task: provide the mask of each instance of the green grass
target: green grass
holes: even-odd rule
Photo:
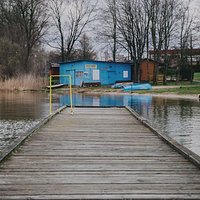
[[[166,85],[167,86],[178,86],[176,85],[181,86],[190,86],[195,85],[193,86],[198,85],[200,85],[200,83],[193,81],[194,82],[188,81],[179,81],[178,85],[176,81],[168,81]],[[159,82],[161,83],[159,83],[154,86],[163,86],[163,83]],[[151,84],[153,85],[152,82]]]
[[[149,93],[149,94],[153,93],[158,94],[170,93],[174,94],[187,95],[191,95],[200,94],[200,85],[195,85],[197,86],[181,86],[177,88],[173,88],[159,89],[155,89],[148,91],[137,91],[137,93],[142,94]]]
[[[194,73],[194,80],[200,81],[200,73]]]
[[[183,95],[193,95],[200,94],[200,83],[192,83],[188,81],[181,81],[178,86],[176,83],[177,82],[170,83],[166,86],[176,86],[175,88],[161,88],[149,90],[140,90],[134,91],[131,93],[146,94],[162,94],[167,93]],[[107,86],[103,86],[99,87],[95,87],[83,88],[78,88],[78,90],[79,92],[83,90],[83,92],[95,92],[99,93],[104,92],[123,92],[123,90],[118,89],[114,89]],[[162,86],[164,85],[159,85]]]
[[[193,95],[200,94],[200,82],[194,82],[192,83],[188,81],[179,82],[179,85],[176,84],[176,82],[171,82],[166,86],[176,86],[175,88],[163,88],[161,87],[157,89],[147,90],[140,90],[134,91],[131,93],[146,94],[164,94],[166,93],[184,95]],[[114,89],[109,86],[102,86],[98,87],[93,87],[73,88],[73,91],[76,92],[84,93],[86,92],[105,93],[103,92],[110,93],[114,93],[123,92],[123,90],[121,89]],[[60,91],[59,90],[62,92],[63,90],[66,91],[66,87],[65,89],[61,88],[63,89],[57,89],[56,91]],[[160,86],[163,86],[162,83]],[[156,85],[158,86],[160,85]]]

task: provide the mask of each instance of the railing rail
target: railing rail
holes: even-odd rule
[[[73,108],[72,93],[72,79],[71,75],[50,75],[50,115],[52,112],[52,78],[57,77],[68,77],[69,79],[69,88],[70,92],[69,96],[70,100],[70,111],[72,115],[73,113]]]

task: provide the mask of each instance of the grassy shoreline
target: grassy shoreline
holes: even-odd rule
[[[179,95],[199,95],[200,93],[200,85],[196,85],[198,86],[180,86],[172,88],[168,87],[162,87],[151,90],[147,92],[144,93],[147,93],[152,94],[150,93],[160,94],[171,93]],[[142,94],[145,91],[142,91],[138,92]]]
[[[96,87],[81,88],[79,87],[73,88],[73,92],[77,93],[96,94],[94,95],[101,94],[127,94],[138,95],[136,94],[147,95],[158,96],[171,97],[178,98],[176,97],[184,98],[188,98],[193,99],[200,98],[200,82],[196,82],[190,83],[188,82],[184,82],[179,85],[176,85],[176,83],[169,83],[168,85],[164,86],[163,85],[153,86],[152,90],[140,90],[129,92],[125,92],[121,89],[114,89],[110,87],[106,86]],[[0,81],[0,90],[3,91],[46,91],[46,86],[48,85],[48,81],[44,78],[38,77],[36,77],[32,75],[23,75],[25,76],[21,76],[4,81]],[[55,92],[60,93],[66,92],[66,88],[59,88],[61,89],[56,89]]]
[[[191,84],[193,85],[177,85],[171,86],[173,85],[163,86],[153,86],[152,90],[140,90],[129,92],[125,92],[121,89],[115,89],[107,87],[103,87],[83,88],[76,88],[75,87],[74,92],[80,93],[91,94],[99,95],[97,94],[106,94],[119,95],[124,94],[139,95],[137,94],[143,95],[147,95],[163,97],[176,98],[196,99],[199,100],[200,94],[200,84],[195,85]]]

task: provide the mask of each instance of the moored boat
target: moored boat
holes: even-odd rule
[[[110,87],[112,88],[119,89],[131,84],[133,84],[133,82],[121,82],[119,83],[115,83],[115,84]]]
[[[124,91],[128,91],[141,90],[148,90],[152,89],[152,86],[148,83],[134,83],[136,84],[127,85],[123,87],[124,89]]]
[[[59,88],[65,86],[65,84],[57,84],[55,85],[51,85],[51,88],[54,89]],[[50,89],[50,86],[45,86],[49,89]]]

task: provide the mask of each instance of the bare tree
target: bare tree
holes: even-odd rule
[[[180,56],[180,61],[178,66],[177,67],[177,79],[176,77],[177,83],[180,81],[180,73],[183,68],[187,65],[187,59],[188,53],[186,53],[188,48],[189,48],[191,42],[190,41],[191,33],[194,28],[194,16],[190,14],[190,1],[187,1],[186,4],[183,0],[180,7],[180,13],[179,27],[178,34],[179,42]]]
[[[169,49],[174,32],[175,31],[176,31],[177,22],[179,14],[178,15],[179,11],[180,2],[176,0],[165,0],[163,4],[163,11],[162,13],[164,21],[164,41],[163,48],[165,51],[164,60],[165,64],[164,73],[163,84],[166,84],[167,80],[167,75],[169,60],[168,61],[167,50]]]
[[[98,30],[98,38],[104,43],[105,43],[104,47],[108,47],[107,49],[112,52],[112,59],[115,63],[118,47],[118,35],[119,33],[117,27],[117,17],[118,5],[118,1],[116,0],[105,0],[105,7],[104,5],[101,9],[100,18],[99,16],[101,26],[98,27],[100,27]]]
[[[20,62],[21,69],[18,69],[18,71],[23,72],[28,72],[31,68],[29,64],[29,59],[31,54],[34,47],[39,45],[40,42],[45,33],[45,29],[47,25],[48,16],[46,14],[46,6],[44,1],[40,0],[2,0],[0,3],[0,16],[1,26],[3,26],[3,30],[1,33],[1,37],[4,37],[10,41],[11,43],[19,45],[18,51],[20,51],[21,55],[19,62]]]
[[[27,73],[29,70],[29,66],[28,64],[29,58],[32,52],[32,49],[41,42],[42,37],[46,34],[46,30],[48,23],[48,17],[46,13],[46,3],[42,0],[25,0],[27,1],[21,0],[16,0],[17,2],[16,8],[18,13],[21,32],[22,32],[24,36],[23,41],[24,42],[23,46],[25,50],[25,54],[24,65],[26,68]]]
[[[132,70],[133,72],[132,79],[136,82],[140,81],[140,62],[143,56],[147,38],[147,36],[149,32],[149,28],[150,20],[148,15],[149,11],[149,3],[145,0],[124,0],[120,2],[120,7],[118,15],[118,27],[122,35],[122,41],[126,42],[126,47],[130,55],[131,59],[132,60],[134,69]]]
[[[52,15],[51,14],[53,21],[53,26],[57,29],[59,36],[59,37],[54,38],[53,41],[56,40],[57,40],[58,47],[57,47],[61,52],[61,58],[63,62],[65,59],[65,50],[64,33],[64,24],[63,20],[66,7],[67,6],[63,3],[66,1],[62,0],[51,0],[50,3],[50,8]]]
[[[20,47],[19,45],[4,37],[0,37],[0,79],[6,80],[5,79],[15,76],[18,72],[19,67],[20,69],[20,60],[21,58]]]
[[[151,14],[151,40],[154,52],[154,58],[156,62],[154,77],[154,83],[157,83],[157,78],[159,67],[161,53],[161,50],[164,50],[164,61],[165,66],[164,71],[164,79],[163,83],[166,84],[166,80],[168,65],[168,60],[167,51],[171,45],[175,42],[177,48],[180,49],[180,64],[177,68],[177,82],[180,78],[180,73],[181,67],[179,66],[183,66],[185,61],[187,60],[184,55],[184,50],[189,43],[189,36],[193,22],[193,17],[189,14],[190,8],[190,0],[186,2],[182,0],[165,0],[159,1],[155,0],[151,0],[151,5],[152,9]],[[179,47],[177,47],[178,40],[180,43]]]
[[[85,34],[84,33],[80,40],[79,43],[80,41],[80,59],[82,59],[87,60],[85,59],[94,60],[96,58],[96,54],[94,50],[93,49],[92,45],[90,43],[89,37]]]
[[[151,24],[150,28],[151,32],[151,39],[154,52],[154,59],[156,63],[154,73],[154,83],[157,83],[158,70],[160,61],[160,52],[163,48],[163,47],[165,40],[165,31],[166,21],[165,17],[166,7],[165,3],[168,1],[162,1],[152,0],[151,3],[151,15],[150,20],[151,18]]]
[[[151,0],[151,11],[150,16],[151,22],[150,26],[151,36],[151,40],[154,53],[154,59],[156,63],[154,73],[154,82],[156,85],[159,70],[160,58],[160,54],[161,50],[165,50],[165,59],[164,57],[165,63],[164,74],[164,78],[163,82],[166,83],[166,78],[168,65],[167,62],[168,62],[166,53],[169,48],[172,37],[174,32],[173,32],[176,26],[177,16],[179,1],[175,0],[163,0],[159,1],[155,0]]]
[[[75,44],[78,40],[88,24],[90,24],[94,19],[92,16],[95,10],[96,4],[91,5],[91,2],[87,0],[75,0],[71,1],[57,0],[51,0],[50,7],[51,12],[53,17],[53,23],[54,27],[58,30],[59,36],[54,38],[54,44],[56,40],[58,45],[54,46],[56,48],[60,49],[62,56],[62,61],[69,60]]]

